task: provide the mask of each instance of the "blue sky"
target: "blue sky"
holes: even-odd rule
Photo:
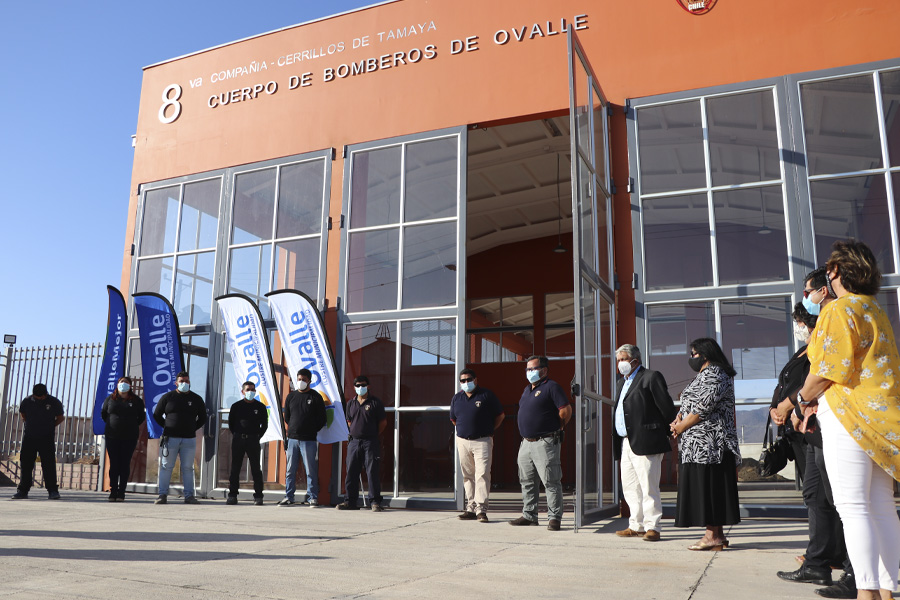
[[[280,1],[273,0],[204,2],[188,0],[179,3],[75,1],[4,2],[0,24],[0,225],[0,277],[7,289],[0,296],[0,334],[17,334],[17,347],[98,342],[105,338],[107,311],[106,284],[119,286],[133,156],[130,136],[135,133],[142,76],[142,67],[199,50],[314,19],[374,4],[376,0]]]

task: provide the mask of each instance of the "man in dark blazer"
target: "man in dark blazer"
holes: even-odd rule
[[[675,418],[676,410],[667,389],[667,383],[661,373],[644,368],[641,363],[641,352],[636,346],[625,344],[616,350],[617,367],[623,378],[618,380],[616,387],[613,438],[614,456],[620,461],[623,495],[630,509],[629,528],[615,533],[621,537],[640,537],[647,541],[658,541],[660,537],[660,524],[662,513],[659,485],[663,455],[671,450],[668,426]]]

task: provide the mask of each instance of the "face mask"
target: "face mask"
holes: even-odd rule
[[[129,392],[131,388],[130,384],[129,384],[125,382],[121,382],[117,384],[117,389],[119,393],[124,393]]]
[[[254,390],[247,390],[243,392],[243,396],[245,400],[252,400],[254,399],[256,395],[256,391]]]
[[[805,297],[801,300],[803,307],[812,315],[817,317],[820,313],[820,305],[813,302],[807,297]]]
[[[617,367],[618,365],[618,370],[623,376],[627,376],[632,372],[632,367],[630,361],[619,361]]]
[[[531,383],[537,383],[541,378],[540,373],[540,369],[526,369],[526,376],[527,380]]]
[[[474,382],[469,381],[461,384],[461,389],[465,392],[471,393],[475,388],[475,386]]]
[[[367,393],[367,386],[357,386],[356,385],[355,390],[358,396],[365,396]]]
[[[826,273],[826,288],[830,296],[834,298],[838,298],[837,297],[836,293],[832,285],[832,280],[837,278],[837,274],[829,278]]]
[[[306,390],[308,386],[308,382],[307,382],[303,380],[298,380],[297,384],[298,390],[302,391]]]
[[[185,393],[189,391],[190,391],[190,386],[189,382],[182,382],[177,384],[177,388],[179,392]]]
[[[802,344],[808,344],[810,337],[810,332],[808,328],[804,325],[800,324],[795,321],[793,325],[794,336],[797,341]]]
[[[699,372],[706,361],[704,357],[697,356],[699,357],[692,357],[688,359],[688,363],[691,369],[696,372]]]

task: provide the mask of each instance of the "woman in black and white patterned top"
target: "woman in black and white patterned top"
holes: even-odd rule
[[[741,461],[735,423],[734,370],[715,340],[701,337],[690,344],[691,354],[688,362],[697,375],[681,394],[681,408],[671,427],[672,434],[679,442],[680,459],[675,527],[705,526],[707,531],[701,540],[688,548],[692,550],[720,550],[729,545],[722,527],[740,523],[738,499],[736,465]]]

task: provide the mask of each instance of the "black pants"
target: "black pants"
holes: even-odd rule
[[[110,496],[124,498],[125,494],[125,490],[130,473],[130,464],[137,442],[137,438],[129,439],[115,439],[106,437],[106,448],[109,459]]]
[[[823,448],[810,444],[807,449],[807,458],[803,491],[804,501],[808,508],[809,541],[806,552],[806,564],[811,567],[828,568],[841,565],[847,573],[852,573],[852,567],[847,552],[842,524],[834,503],[830,484],[825,467]]]
[[[44,438],[37,438],[25,436],[22,441],[20,456],[20,461],[22,472],[21,480],[18,486],[19,491],[27,494],[33,484],[33,473],[37,455],[40,455],[44,481],[48,493],[58,492],[56,466],[55,445],[52,437]]]
[[[807,443],[800,434],[793,433],[791,439],[791,445],[795,458],[794,463],[796,472],[799,476],[801,487],[805,481],[806,457],[809,445]]]
[[[260,459],[261,449],[259,439],[255,437],[249,438],[241,437],[241,434],[235,434],[232,438],[232,447],[229,496],[238,496],[240,473],[245,453],[249,460],[250,469],[254,484],[254,498],[263,498],[263,480]]]
[[[368,495],[370,503],[382,503],[381,486],[381,446],[380,439],[376,438],[361,439],[355,438],[349,441],[347,452],[347,467],[346,484],[347,500],[350,505],[356,506],[358,502],[361,470],[364,465],[368,482]]]

